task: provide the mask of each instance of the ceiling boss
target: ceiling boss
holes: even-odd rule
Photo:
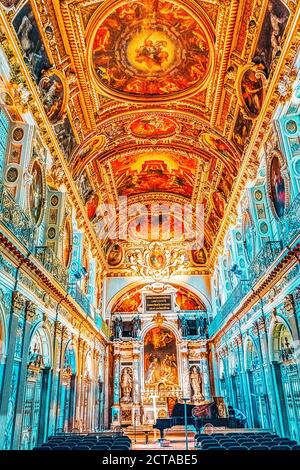
[[[108,96],[134,102],[147,100],[152,102],[176,100],[182,97],[190,96],[206,88],[214,66],[213,39],[214,35],[208,19],[200,14],[197,7],[191,2],[184,3],[155,0],[146,0],[146,2],[132,1],[133,2],[115,1],[106,2],[103,6],[99,8],[90,21],[87,36],[89,48],[89,69],[94,82],[100,92]]]

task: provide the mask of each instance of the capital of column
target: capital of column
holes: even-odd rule
[[[36,315],[36,306],[33,301],[27,300],[26,303],[25,311],[26,319],[27,321],[32,322],[34,319]]]
[[[13,309],[15,313],[19,314],[22,312],[25,307],[26,301],[25,297],[18,291],[13,291],[12,298]]]

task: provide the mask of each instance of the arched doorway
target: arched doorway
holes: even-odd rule
[[[294,343],[292,335],[288,327],[283,323],[280,322],[275,325],[271,339],[272,351],[272,362],[275,373],[275,378],[280,404],[284,430],[284,433],[297,440],[300,440],[300,378],[296,360]]]
[[[51,362],[49,340],[44,328],[38,328],[34,333],[31,339],[28,355],[27,366],[27,373],[25,386],[24,399],[22,422],[20,450],[27,450],[36,446],[39,442],[43,441],[45,430],[46,411],[48,402],[49,374]]]

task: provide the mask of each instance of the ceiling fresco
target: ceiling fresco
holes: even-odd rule
[[[192,242],[185,254],[184,273],[199,273],[212,268],[243,185],[257,166],[257,149],[263,134],[258,138],[257,128],[266,129],[272,113],[268,109],[275,104],[272,95],[278,88],[272,82],[281,57],[295,10],[295,0],[183,0],[79,0],[36,2],[30,0],[3,2],[26,66],[40,96],[47,121],[53,128],[88,220],[93,231],[103,216],[102,203],[117,205],[119,196],[127,196],[129,207],[141,202],[146,208],[154,203],[163,205],[175,203],[182,207],[187,202],[204,206],[204,245]],[[149,232],[149,217],[131,214],[126,224],[130,238],[120,243],[110,232],[101,244],[108,274],[128,275],[128,253],[154,242],[163,243],[170,253],[184,251],[185,239],[174,237],[174,226],[183,222],[181,216],[171,214],[169,229],[164,226],[164,218],[158,218]],[[52,166],[56,176],[62,172],[57,158]]]
[[[168,101],[177,97],[179,91],[187,94],[204,87],[213,65],[213,52],[209,30],[202,24],[203,20],[194,16],[187,8],[168,1],[152,0],[147,0],[143,2],[120,2],[120,6],[107,13],[106,2],[103,6],[103,17],[101,8],[97,13],[89,28],[93,30],[91,45],[92,72],[101,91],[111,96],[144,101],[145,97],[152,101],[158,101],[167,97]]]
[[[119,157],[112,162],[112,167],[119,196],[130,196],[135,194],[153,192],[165,192],[172,193],[191,198],[192,194],[197,163],[194,158],[165,152],[153,152],[149,153],[143,153],[136,155]]]

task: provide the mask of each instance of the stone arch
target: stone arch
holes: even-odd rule
[[[249,334],[245,337],[244,344],[244,364],[245,370],[249,370],[249,367],[252,362],[253,364],[254,357],[253,355],[258,358],[256,360],[259,362],[256,364],[260,365],[259,358],[258,346],[257,342],[253,336]]]
[[[34,352],[34,349],[38,350],[37,354],[41,354],[43,358],[43,363],[44,367],[51,368],[53,361],[53,355],[51,339],[51,333],[46,326],[42,326],[42,322],[38,322],[35,326],[31,333],[31,335],[28,353]]]
[[[77,375],[78,367],[78,365],[77,350],[73,340],[74,339],[70,339],[65,346],[64,352],[63,354],[64,360],[64,364],[71,367],[72,375]]]
[[[109,301],[106,308],[106,318],[110,318],[113,310],[114,305],[126,294],[131,290],[140,287],[145,287],[148,283],[141,281],[136,281],[124,287],[117,292]],[[204,304],[209,318],[212,314],[212,305],[210,300],[206,294],[185,282],[181,281],[177,281],[175,278],[174,282],[165,283],[171,286],[177,285],[189,291],[199,298],[199,300]]]
[[[278,315],[275,320],[272,320],[269,330],[268,338],[269,350],[269,357],[270,361],[282,362],[281,352],[281,345],[282,339],[284,342],[284,337],[287,337],[290,344],[293,348],[293,337],[291,329],[287,321],[282,317]]]

